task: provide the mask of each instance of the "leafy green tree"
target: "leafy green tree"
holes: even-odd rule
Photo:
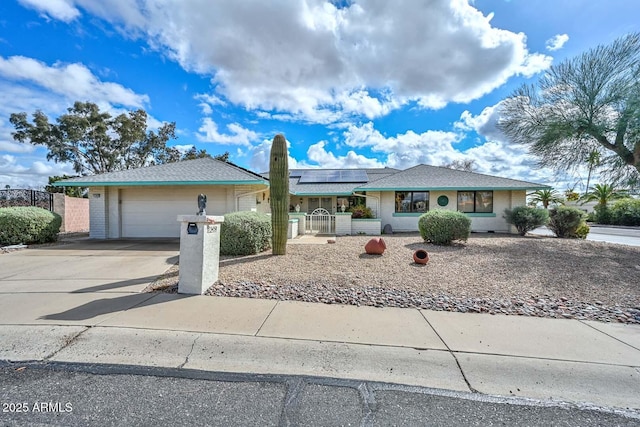
[[[68,108],[68,113],[57,118],[55,123],[50,123],[46,115],[38,110],[33,115],[33,122],[28,122],[27,113],[15,113],[10,115],[10,120],[16,131],[11,134],[16,141],[45,146],[48,150],[47,159],[59,162],[70,162],[78,174],[84,175],[101,173],[134,168],[167,162],[171,159],[170,152],[166,144],[170,139],[175,139],[175,123],[165,123],[157,131],[147,130],[147,113],[141,109],[112,117],[108,112],[101,112],[96,104],[88,102],[75,102],[73,107]]]
[[[63,193],[63,187],[57,187],[53,186],[54,183],[61,180],[67,179],[72,177],[65,174],[61,176],[50,176],[48,179],[48,184],[50,185],[45,186],[45,191],[52,193]],[[67,196],[74,197],[87,197],[87,188],[83,187],[64,187],[64,192]]]
[[[588,191],[592,174],[594,168],[600,166],[601,162],[601,156],[599,151],[595,150],[591,151],[586,160],[588,167],[588,173],[585,195]]]
[[[229,157],[230,155],[228,151],[227,151],[222,154],[217,155],[213,156],[214,159],[225,162],[229,162]],[[203,149],[202,151],[204,151]]]
[[[528,145],[531,153],[538,157],[540,165],[552,167],[560,171],[572,169],[580,165],[595,151],[602,151],[608,154],[601,159],[606,172],[614,182],[637,180],[640,175],[640,33],[634,33],[618,39],[609,45],[600,45],[578,56],[551,67],[536,85],[524,85],[501,104],[501,118],[498,126],[512,142]]]
[[[550,203],[562,203],[563,199],[560,195],[556,190],[548,189],[544,189],[542,190],[538,190],[532,193],[527,194],[530,198],[531,203],[535,206],[539,203],[542,203],[544,209],[548,209]]]

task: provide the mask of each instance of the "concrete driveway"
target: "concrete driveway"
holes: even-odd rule
[[[51,246],[22,250],[0,255],[0,293],[29,292],[79,293],[88,292],[139,292],[178,261],[179,239],[171,240],[124,240],[108,241],[82,240]]]

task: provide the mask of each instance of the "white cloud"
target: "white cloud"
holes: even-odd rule
[[[229,133],[225,134],[221,134],[216,123],[210,117],[205,117],[202,121],[202,125],[199,129],[196,135],[197,139],[202,142],[209,142],[222,144],[239,145],[251,145],[251,142],[258,139],[258,134],[255,132],[243,127],[237,123],[233,123],[226,125]]]
[[[424,108],[440,108],[451,102],[468,102],[494,90],[516,75],[530,76],[549,67],[551,57],[527,51],[525,35],[493,27],[490,22],[492,15],[485,16],[465,0],[449,0],[389,2],[378,0],[363,0],[338,7],[328,0],[270,1],[247,0],[242,2],[215,1],[143,0],[137,2],[76,0],[73,4],[112,23],[135,37],[145,37],[151,47],[163,52],[187,70],[212,75],[215,94],[211,95],[252,110],[281,114],[318,123],[331,123],[355,114],[371,119],[382,116],[412,100]]]
[[[39,157],[21,158],[3,153],[0,157],[0,188],[4,189],[7,184],[12,188],[42,188],[48,184],[48,177],[55,175],[74,175],[72,167],[67,164],[53,164],[46,161],[43,156],[40,160]]]
[[[34,59],[21,56],[13,56],[8,58],[0,57],[0,77],[18,83],[35,84],[41,88],[69,99],[80,100],[93,100],[105,102],[114,105],[121,105],[129,107],[142,107],[149,102],[148,95],[137,95],[134,91],[116,83],[100,81],[87,67],[80,63],[66,64],[56,63],[51,66]]]
[[[569,39],[569,36],[566,34],[558,34],[551,38],[552,39],[547,40],[546,45],[547,50],[552,51],[560,50]]]
[[[461,135],[455,132],[435,131],[428,131],[418,134],[410,130],[403,134],[387,137],[381,134],[378,130],[374,129],[373,124],[370,122],[361,126],[351,125],[344,133],[344,141],[347,146],[354,147],[369,147],[372,151],[385,154],[387,158],[384,166],[404,169],[421,163],[425,164],[438,165],[444,164],[456,159],[460,158],[460,153],[453,146],[460,141]]]
[[[73,6],[73,0],[19,0],[17,1],[25,7],[34,9],[47,17],[69,22],[80,16],[79,10]]]
[[[216,96],[211,94],[195,94],[194,99],[202,101],[198,104],[201,109],[204,115],[211,115],[213,112],[212,106],[216,105],[225,106],[227,105],[223,100]]]
[[[362,155],[358,154],[351,150],[344,156],[337,156],[330,152],[325,150],[325,145],[327,144],[324,140],[310,146],[307,152],[307,158],[316,163],[323,168],[378,168],[383,167],[383,164],[376,159],[372,159]]]
[[[497,140],[504,141],[506,136],[499,130],[497,126],[499,119],[499,114],[500,102],[498,104],[484,108],[482,112],[477,116],[473,116],[469,111],[465,111],[462,113],[459,121],[454,123],[454,128],[466,131],[472,130],[474,131],[488,140]]]
[[[247,152],[243,153],[243,156],[246,155],[250,157],[249,164],[250,169],[258,173],[267,172],[269,171],[270,156],[270,151],[273,140],[265,139],[257,145],[248,148]],[[291,156],[289,154],[288,159],[288,169],[303,168],[311,167],[305,162],[300,162]],[[290,147],[290,141],[287,140],[287,146]]]

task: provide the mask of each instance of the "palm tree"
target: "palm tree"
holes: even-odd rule
[[[589,154],[586,160],[587,163],[589,167],[587,182],[585,191],[585,195],[586,195],[589,189],[590,180],[591,178],[592,172],[594,168],[600,166],[601,162],[600,161],[600,155],[599,151],[595,150],[594,150],[589,153]]]
[[[598,206],[606,207],[609,201],[623,198],[628,196],[627,191],[615,189],[614,185],[608,184],[595,184],[581,199],[584,203],[592,201],[598,201]]]
[[[545,189],[543,190],[538,190],[532,193],[529,193],[528,196],[531,197],[531,202],[536,204],[542,202],[544,209],[548,209],[549,203],[560,203],[564,200],[557,191],[552,189]]]

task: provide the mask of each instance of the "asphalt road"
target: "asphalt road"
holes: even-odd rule
[[[586,240],[605,242],[609,243],[622,244],[636,246],[640,246],[640,227],[614,227],[592,226]],[[547,227],[541,227],[530,232],[533,234],[554,236],[553,234]]]
[[[519,398],[503,398],[414,387],[346,380],[288,376],[217,373],[116,365],[48,364],[5,364],[0,364],[0,425],[123,426],[154,425],[270,426],[381,425],[478,426],[506,425],[511,426],[640,426],[640,414],[615,413],[604,409],[584,408],[569,404],[550,405]]]

